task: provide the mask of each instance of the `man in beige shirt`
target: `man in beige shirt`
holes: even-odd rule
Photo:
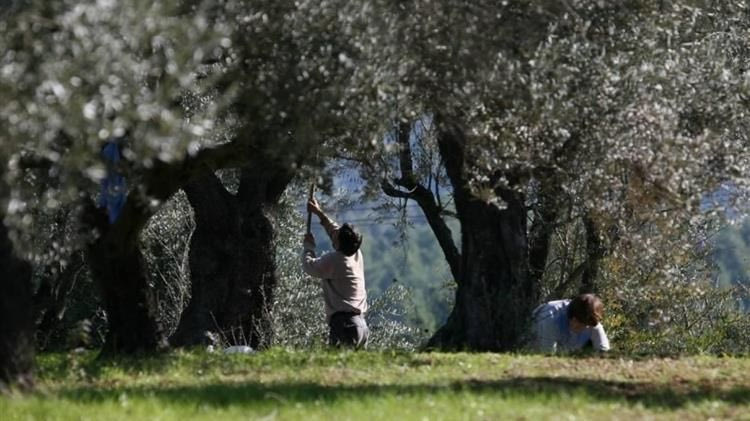
[[[363,317],[367,309],[367,297],[365,286],[363,254],[360,249],[362,237],[350,224],[340,226],[323,212],[316,199],[311,199],[307,205],[308,212],[317,215],[330,238],[335,251],[316,257],[315,251],[316,247],[314,236],[309,232],[304,237],[302,261],[303,270],[309,275],[322,279],[321,283],[324,298],[326,319],[329,325],[329,344],[333,346],[350,346],[356,348],[363,348],[367,345],[369,330]]]

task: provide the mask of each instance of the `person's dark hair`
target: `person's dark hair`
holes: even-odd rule
[[[574,317],[580,322],[588,326],[594,326],[601,322],[603,317],[604,307],[602,302],[595,294],[581,294],[572,299],[569,306],[568,318],[572,318]]]
[[[348,256],[352,256],[358,251],[362,241],[362,235],[355,230],[353,226],[346,223],[340,227],[338,234],[339,251]]]

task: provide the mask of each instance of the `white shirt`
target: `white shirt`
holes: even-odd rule
[[[554,353],[558,351],[570,351],[583,348],[590,339],[595,350],[608,351],[610,347],[608,338],[601,323],[591,327],[586,327],[580,333],[575,333],[570,330],[568,313],[570,300],[557,300],[540,305],[533,311],[532,330],[534,337],[532,344],[533,349],[540,352]]]

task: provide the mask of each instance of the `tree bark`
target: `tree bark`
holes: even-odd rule
[[[34,336],[31,267],[28,262],[16,256],[4,221],[8,195],[8,185],[3,182],[8,158],[3,156],[0,165],[0,392],[10,386],[14,387],[29,388],[33,386],[34,350]],[[15,1],[5,0],[0,3],[0,17],[4,19],[10,17],[17,5]]]
[[[113,224],[109,225],[106,216],[102,210],[93,208],[88,211],[89,217],[94,218],[99,229],[100,236],[87,247],[87,257],[93,278],[101,292],[108,322],[108,329],[101,355],[146,353],[164,350],[168,345],[163,327],[158,317],[158,305],[154,287],[148,278],[142,254],[138,242],[138,237],[151,213],[129,198],[118,220]]]
[[[505,208],[483,201],[473,195],[469,187],[465,172],[466,153],[463,133],[459,127],[438,120],[438,144],[446,166],[446,170],[453,187],[457,213],[462,228],[461,273],[457,280],[456,303],[445,325],[438,330],[428,343],[428,347],[452,350],[463,349],[482,351],[513,351],[523,344],[531,312],[539,297],[539,285],[529,277],[528,256],[527,221],[523,197],[519,192],[507,189],[496,189],[496,193],[504,200]]]
[[[274,241],[276,233],[271,220],[269,211],[276,205],[292,176],[284,167],[276,168],[264,165],[252,171],[243,171],[238,195],[241,219],[240,227],[242,250],[245,254],[238,259],[240,278],[238,284],[241,293],[231,295],[227,307],[227,320],[236,320],[241,323],[245,332],[251,332],[251,346],[263,348],[271,345],[273,340],[272,317],[274,294],[277,285],[276,260]]]
[[[83,252],[77,251],[70,256],[70,261],[64,265],[60,265],[60,274],[48,273],[34,296],[34,318],[36,325],[36,339],[37,347],[42,350],[46,349],[50,338],[64,316],[68,302],[68,297],[75,287],[79,275],[85,264]]]
[[[187,184],[184,189],[194,212],[195,229],[191,238],[189,254],[189,261],[191,277],[191,298],[179,321],[177,329],[170,339],[170,343],[175,346],[189,346],[210,343],[211,339],[207,336],[208,332],[221,331],[224,303],[231,293],[230,289],[235,273],[234,262],[236,262],[238,222],[236,200],[224,187],[216,175],[212,172]]]
[[[274,244],[275,230],[267,212],[276,204],[293,176],[285,165],[267,159],[242,170],[237,195],[231,195],[213,173],[186,187],[188,198],[195,211],[196,229],[193,235],[190,252],[190,262],[192,278],[192,297],[171,340],[174,345],[185,346],[204,344],[210,340],[206,333],[218,331],[227,344],[248,345],[258,350],[271,345],[273,338],[271,319],[274,291],[277,283]]]
[[[0,357],[0,390],[8,386],[30,388],[33,384],[34,350],[34,334],[31,275],[31,268],[29,263],[15,256],[6,225],[2,222],[2,213],[0,213],[0,291]]]
[[[529,231],[529,275],[531,281],[541,285],[544,274],[546,270],[548,257],[552,246],[552,236],[554,232],[554,225],[557,221],[560,204],[555,201],[554,192],[560,187],[556,182],[551,190],[547,185],[548,178],[543,178],[535,211],[535,217]]]
[[[585,268],[582,275],[580,293],[597,293],[597,281],[602,260],[607,254],[607,248],[603,243],[600,237],[600,232],[599,225],[588,211],[583,217],[584,226],[586,231],[586,243],[587,259]]]
[[[257,149],[248,139],[234,141],[210,148],[205,148],[181,161],[169,163],[158,161],[148,170],[142,173],[139,182],[143,189],[132,189],[119,217],[114,224],[109,224],[103,211],[93,207],[93,203],[88,203],[84,224],[96,229],[100,236],[88,246],[86,252],[92,275],[101,293],[107,315],[108,329],[102,354],[153,352],[165,349],[168,345],[165,331],[158,318],[158,305],[152,284],[148,279],[138,242],[141,231],[156,210],[146,202],[153,199],[164,201],[173,195],[178,189],[192,180],[216,169],[234,167],[246,163]],[[29,164],[39,166],[34,161]]]
[[[410,141],[411,124],[407,122],[400,122],[398,129],[397,138],[401,149],[399,157],[401,177],[393,182],[407,191],[398,189],[385,179],[381,185],[383,191],[387,196],[414,200],[418,204],[439,244],[453,276],[456,280],[460,275],[460,267],[461,257],[453,239],[452,233],[442,215],[443,210],[439,205],[432,191],[417,181],[413,171],[413,157],[411,152]]]

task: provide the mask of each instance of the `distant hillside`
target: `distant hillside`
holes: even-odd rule
[[[715,250],[713,254],[714,261],[718,267],[717,280],[718,286],[726,287],[739,285],[747,287],[750,287],[750,218],[746,218],[739,226],[731,226],[724,229],[717,238]]]

